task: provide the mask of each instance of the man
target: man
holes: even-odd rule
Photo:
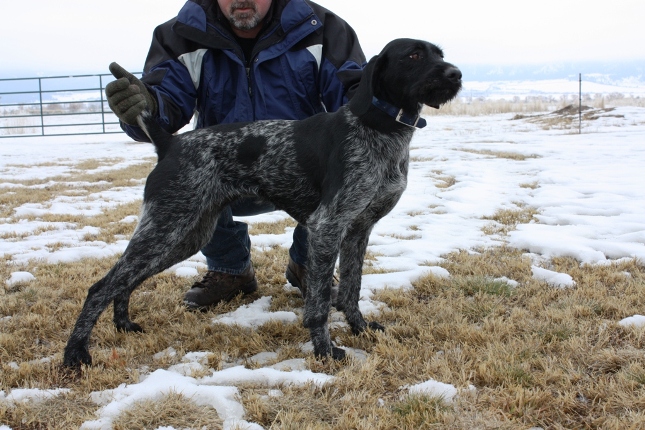
[[[335,14],[308,0],[189,0],[176,18],[156,28],[141,80],[122,78],[107,85],[106,92],[110,106],[121,121],[123,130],[135,140],[148,141],[147,136],[136,124],[136,116],[146,107],[152,111],[165,129],[174,133],[196,116],[196,128],[228,123],[272,119],[303,119],[320,112],[336,110],[347,102],[359,80],[365,58],[353,29]],[[185,296],[184,301],[189,308],[203,309],[234,297],[241,292],[247,294],[258,288],[250,258],[251,244],[246,224],[233,220],[233,215],[243,216],[267,212],[275,209],[272,205],[250,198],[234,202],[221,216],[212,239],[202,250],[207,259],[208,271],[203,280],[195,283]],[[289,263],[285,274],[290,283],[306,294],[307,230],[299,224],[294,231]]]

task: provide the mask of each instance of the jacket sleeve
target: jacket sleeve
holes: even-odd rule
[[[194,83],[189,70],[181,60],[183,54],[189,52],[191,48],[186,42],[173,34],[171,28],[175,20],[174,19],[156,27],[150,49],[145,64],[143,74],[141,79],[157,102],[158,108],[156,118],[160,125],[169,132],[174,133],[190,122],[193,115],[197,98],[196,82]],[[148,137],[139,127],[121,123],[122,129],[133,139],[139,141],[149,141]]]
[[[366,60],[355,31],[344,21],[333,13],[326,11],[324,21],[323,52],[320,70],[320,93],[324,104],[328,112],[334,112],[349,101],[359,83]]]

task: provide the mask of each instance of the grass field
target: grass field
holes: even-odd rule
[[[571,259],[554,259],[553,268],[572,273],[577,289],[548,289],[532,278],[530,264],[519,251],[501,248],[475,254],[459,252],[448,255],[443,265],[453,275],[448,279],[429,277],[418,280],[411,291],[386,290],[376,297],[388,306],[378,321],[387,325],[387,332],[354,337],[344,327],[331,332],[344,345],[365,350],[370,355],[363,361],[352,359],[345,363],[318,362],[299,348],[309,335],[299,324],[267,323],[258,330],[211,324],[211,317],[257,299],[254,295],[219,307],[205,314],[188,312],[179,305],[186,282],[171,275],[159,275],[136,291],[132,299],[134,317],[145,324],[146,334],[128,335],[116,332],[106,311],[94,332],[92,346],[96,365],[73,375],[60,368],[60,354],[89,284],[108,269],[114,260],[94,260],[26,268],[41,274],[38,282],[5,290],[0,307],[1,315],[12,315],[1,323],[2,388],[6,391],[16,387],[72,389],[67,393],[48,400],[0,407],[1,420],[13,428],[72,428],[91,418],[98,406],[89,400],[92,392],[138,381],[143,368],[149,371],[176,363],[174,358],[155,360],[151,353],[172,347],[181,352],[210,350],[209,364],[217,370],[223,361],[245,359],[264,351],[279,351],[275,361],[305,357],[310,370],[335,375],[334,383],[327,386],[282,387],[282,396],[267,396],[268,388],[250,384],[239,389],[248,420],[270,428],[490,428],[640,428],[645,425],[645,361],[642,351],[645,341],[642,330],[626,328],[609,321],[641,310],[645,286],[645,267],[633,262],[601,267],[583,266]],[[155,428],[160,426],[217,428],[218,417],[214,410],[187,412],[186,405],[192,403],[176,394],[159,403],[143,404],[116,421],[115,428]],[[264,294],[273,295],[272,310],[277,311],[303,306],[301,297],[283,290],[282,272],[286,261],[286,250],[278,248],[255,256],[254,261]],[[463,392],[450,402],[440,398],[407,394],[404,385],[428,378],[450,381]],[[516,289],[493,278],[508,275],[522,284]]]
[[[0,429],[71,429],[96,419],[102,405],[100,392],[139,383],[155,370],[178,365],[189,351],[206,351],[205,364],[188,375],[198,379],[237,364],[254,370],[291,359],[302,359],[306,369],[334,377],[326,384],[267,384],[261,381],[236,384],[245,420],[269,429],[526,429],[537,427],[548,429],[645,429],[645,330],[616,323],[623,317],[644,312],[645,266],[641,260],[623,259],[604,265],[583,264],[571,257],[553,257],[543,263],[553,271],[571,275],[575,288],[555,288],[532,276],[532,262],[523,250],[504,246],[504,238],[520,224],[532,222],[540,209],[519,206],[513,209],[501,208],[487,218],[484,233],[499,238],[499,246],[448,252],[439,264],[451,276],[427,275],[414,281],[411,289],[389,288],[377,291],[372,299],[384,304],[377,319],[387,331],[354,336],[343,323],[332,326],[332,340],[360,352],[341,362],[315,360],[303,346],[309,339],[300,317],[296,322],[273,321],[254,328],[212,322],[217,316],[271,295],[270,312],[301,309],[304,300],[293,289],[285,288],[284,274],[288,251],[278,245],[254,250],[253,261],[261,290],[203,313],[189,312],[181,304],[181,298],[193,280],[165,272],[148,280],[132,295],[131,308],[132,318],[144,326],[145,334],[122,334],[111,324],[111,308],[103,314],[92,334],[91,347],[95,365],[74,373],[61,367],[62,350],[90,285],[102,277],[116,261],[116,256],[55,263],[32,259],[17,268],[36,275],[36,280],[5,283],[17,269],[8,254],[0,269]],[[9,181],[14,187],[0,189],[0,217],[7,219],[25,203],[47,203],[60,196],[81,196],[141,183],[154,164],[154,159],[116,169],[99,169],[123,160],[69,161],[68,173],[59,177]],[[220,428],[224,425],[217,411],[178,391],[135,402],[112,418],[111,425],[114,429]],[[93,227],[82,240],[112,243],[128,239],[135,225],[118,221],[138,213],[140,202],[134,201],[103,209],[100,214],[87,216],[58,214],[25,216],[24,220],[74,224],[77,230]],[[427,379],[451,384],[456,391],[442,396],[409,388]],[[295,225],[292,220],[252,225],[253,234],[283,234]],[[522,162],[533,155],[471,150],[470,154]],[[434,178],[437,188],[450,188],[457,182],[437,171]],[[28,397],[29,401],[19,401],[21,389],[59,390]],[[19,241],[28,235],[17,230],[2,232],[1,240]],[[372,265],[377,256],[368,254],[364,274],[388,272]],[[541,185],[529,179],[520,186],[531,191]],[[254,359],[264,352],[275,353],[263,361]],[[410,226],[410,235],[416,235],[420,227]],[[52,251],[67,244],[50,244]],[[46,234],[51,227],[44,227],[37,234]]]

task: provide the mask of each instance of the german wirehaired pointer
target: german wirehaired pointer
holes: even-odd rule
[[[220,210],[241,197],[253,195],[270,202],[307,227],[309,234],[307,287],[303,324],[309,329],[316,356],[342,359],[346,352],[332,345],[327,324],[330,309],[332,278],[336,261],[340,256],[340,285],[336,308],[343,311],[353,332],[357,334],[367,329],[383,330],[381,324],[365,322],[358,305],[363,261],[372,226],[395,206],[406,187],[409,158],[409,145],[416,127],[423,127],[425,122],[419,115],[423,104],[436,108],[454,98],[461,88],[461,71],[444,60],[442,50],[424,40],[398,39],[391,42],[366,65],[358,88],[350,103],[334,113],[322,113],[301,121],[280,120],[220,125],[173,136],[166,132],[145,111],[138,120],[156,147],[159,162],[147,179],[140,221],[124,253],[108,274],[91,287],[64,352],[64,366],[90,365],[89,338],[99,316],[110,303],[114,302],[114,323],[119,330],[142,331],[141,327],[130,320],[128,307],[131,294],[144,280],[193,255],[201,249],[212,235]]]

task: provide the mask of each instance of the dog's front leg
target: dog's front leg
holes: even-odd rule
[[[339,360],[345,358],[345,351],[332,345],[327,323],[331,305],[331,288],[334,269],[339,250],[340,235],[343,230],[337,225],[326,222],[322,222],[316,225],[308,224],[309,236],[307,282],[307,291],[303,321],[304,327],[309,328],[315,356],[320,357],[332,356],[335,360]]]
[[[357,335],[364,331],[369,327],[370,329],[383,331],[385,327],[375,322],[367,323],[364,319],[358,304],[360,295],[362,272],[362,268],[371,230],[373,226],[372,220],[367,220],[363,219],[355,222],[350,229],[342,242],[340,250],[340,273],[341,284],[339,288],[339,296],[336,304],[336,308],[344,312],[348,323],[353,333]]]

